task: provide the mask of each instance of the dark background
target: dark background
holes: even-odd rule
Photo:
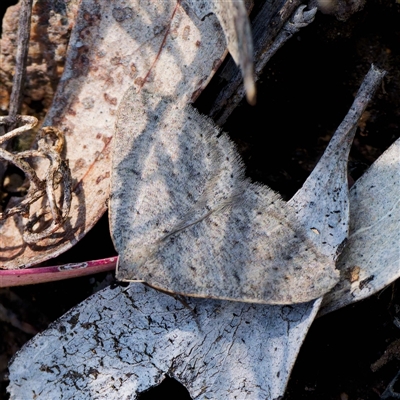
[[[268,64],[258,84],[258,105],[252,108],[244,102],[237,108],[224,127],[236,143],[245,161],[247,176],[271,186],[287,200],[299,189],[318,160],[334,131],[346,113],[363,78],[372,63],[388,71],[383,87],[378,92],[369,108],[369,117],[357,134],[351,153],[349,165],[350,182],[357,179],[385,149],[399,137],[400,109],[400,72],[400,5],[393,0],[369,0],[364,9],[345,22],[338,21],[333,17],[318,13],[316,20],[287,43]],[[400,299],[399,284],[395,283],[368,299],[332,313],[316,320],[309,331],[294,368],[284,400],[304,399],[311,400],[377,400],[400,368],[400,361],[395,359],[373,374],[369,366],[380,357],[390,343],[400,338],[400,329],[393,324],[396,316],[400,318]],[[0,290],[0,303],[18,319],[28,323],[39,331],[96,290],[110,281],[110,274],[101,274],[94,277],[87,277],[60,282]],[[108,231],[108,222],[106,214],[89,234],[73,248],[51,262],[52,265],[107,257],[115,254]],[[7,374],[6,367],[7,361],[31,336],[8,323],[0,321],[0,399],[6,399]],[[165,383],[141,396],[141,400],[160,399],[190,399],[173,379],[166,379]],[[195,104],[204,112],[218,89],[217,76]],[[0,15],[15,1],[1,0]]]

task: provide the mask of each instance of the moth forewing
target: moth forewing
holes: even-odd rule
[[[161,97],[143,90],[139,93],[132,89],[127,92],[120,108],[114,152],[113,185],[111,203],[111,227],[116,248],[120,256],[117,278],[125,280],[139,279],[162,290],[191,296],[270,304],[284,304],[304,302],[319,297],[335,285],[338,278],[332,259],[320,253],[310,240],[291,207],[267,186],[252,183],[244,177],[243,166],[234,144],[206,117],[202,116],[190,106],[184,107],[176,104],[171,98]]]

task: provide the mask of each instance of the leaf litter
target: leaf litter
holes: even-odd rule
[[[203,301],[206,302],[210,302],[212,301],[202,300],[192,300],[195,302],[196,301],[201,301],[199,302]],[[314,307],[318,308],[319,304],[316,304],[320,301],[316,301],[318,302],[314,303]],[[302,340],[302,338],[300,341],[300,345]],[[316,227],[315,229],[317,230]],[[313,315],[312,318],[314,317]],[[284,381],[286,382],[285,379]],[[296,305],[295,307],[297,307]],[[275,308],[277,308],[276,306]]]
[[[182,102],[194,100],[206,85],[226,54],[225,40],[215,16],[210,15],[202,21],[188,16],[179,2],[152,2],[144,3],[134,0],[109,3],[82,0],[69,45],[65,69],[52,105],[42,126],[56,127],[65,135],[66,147],[64,155],[69,162],[73,183],[70,215],[62,228],[33,244],[28,244],[23,238],[24,224],[22,216],[16,215],[1,222],[2,244],[0,251],[1,268],[6,269],[29,267],[60,254],[79,241],[97,221],[107,208],[111,162],[111,143],[118,105],[126,88],[132,85],[139,89],[145,85],[156,89],[163,95],[173,95]],[[42,175],[46,165],[38,161],[34,167],[38,175]],[[40,204],[37,210],[32,206],[32,213],[40,213]],[[20,200],[16,199],[12,205],[17,205]]]
[[[71,202],[71,175],[68,163],[62,156],[65,142],[63,133],[54,127],[43,127],[39,132],[38,149],[15,152],[10,152],[0,147],[0,158],[19,167],[29,181],[29,187],[24,199],[17,206],[9,208],[4,212],[0,214],[0,220],[18,214],[27,219],[23,233],[23,238],[26,243],[34,243],[49,236],[63,225],[69,214]],[[33,128],[39,121],[34,117],[20,116],[13,122],[21,122],[22,126],[14,129],[0,137],[0,145]],[[48,166],[42,179],[38,176],[28,160],[34,158],[39,158],[48,160]],[[31,213],[30,209],[37,201],[41,201],[41,214]],[[11,119],[7,117],[0,117],[0,126]],[[43,227],[43,219],[48,219],[46,214],[50,214],[50,222]],[[40,229],[33,229],[35,225],[40,225]],[[46,200],[44,205],[44,196]]]
[[[226,1],[212,0],[184,0],[201,20],[209,14],[213,13],[217,16],[225,35],[227,43],[227,47],[236,65],[240,67],[243,78],[243,84],[247,99],[250,104],[255,104],[256,100],[256,93],[254,69],[253,54],[253,44],[250,23],[247,14],[248,13],[245,2],[241,0],[230,0]]]
[[[10,367],[10,398],[17,398],[22,393],[40,393],[45,397],[75,398],[77,394],[107,399],[120,398],[125,394],[137,399],[138,393],[160,383],[164,375],[174,377],[185,385],[194,399],[213,397],[224,398],[275,399],[283,395],[290,372],[302,342],[320,306],[321,299],[312,302],[284,306],[262,305],[206,299],[174,298],[140,284],[132,284],[127,288],[105,289],[70,311],[45,332],[36,336],[15,358]],[[354,116],[353,124],[344,125],[346,129],[338,130],[332,141],[335,147],[343,143],[346,148],[351,142],[342,138],[352,136],[359,116],[366,105],[357,98],[349,115]],[[327,153],[332,159],[334,170],[327,175],[343,177],[346,161],[335,162],[335,153],[328,149]],[[373,67],[369,74],[370,81],[368,93],[372,93],[383,75]],[[306,203],[317,194],[323,197],[326,193],[305,190],[296,194],[298,206],[303,198]],[[344,224],[348,211],[345,202],[339,202]],[[316,173],[308,178],[316,184],[322,175],[317,166]],[[323,218],[315,229],[321,229],[321,234],[329,237],[331,230],[323,230]],[[339,223],[337,229],[341,236],[347,231]],[[327,179],[333,184],[326,189],[333,190],[339,182]],[[326,253],[333,254],[332,247],[327,247]],[[347,188],[347,178],[340,185]],[[45,367],[58,364],[58,369]],[[325,202],[329,212],[332,204]],[[314,245],[322,246],[317,239]],[[323,169],[323,179],[328,171]],[[89,351],[92,355],[88,361],[87,355]]]

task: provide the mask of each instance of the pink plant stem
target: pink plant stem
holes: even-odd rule
[[[0,288],[15,286],[19,286],[42,283],[61,280],[94,274],[107,271],[113,271],[116,267],[118,256],[108,258],[78,263],[73,263],[56,266],[31,268],[14,270],[0,270]]]

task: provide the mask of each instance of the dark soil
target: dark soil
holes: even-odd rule
[[[334,131],[346,113],[363,78],[372,63],[388,71],[384,83],[365,114],[354,143],[349,164],[350,183],[362,175],[369,165],[399,137],[400,110],[400,4],[393,0],[369,0],[364,9],[345,22],[341,22],[330,16],[318,14],[316,20],[285,45],[269,63],[258,85],[258,104],[253,108],[243,102],[230,118],[224,128],[236,143],[246,163],[247,173],[253,180],[265,183],[288,199],[299,189],[318,160]],[[377,400],[400,369],[400,361],[395,358],[376,372],[372,372],[370,367],[385,351],[389,344],[400,338],[400,330],[395,323],[400,316],[400,284],[397,282],[369,299],[329,314],[315,321],[308,334],[295,365],[284,400]],[[8,311],[9,321],[22,321],[30,325],[23,327],[28,333],[31,328],[39,331],[96,290],[109,282],[109,275],[102,275],[33,286],[0,290],[0,317],[2,304]],[[78,245],[55,260],[51,264],[81,261],[84,253],[86,260],[110,256],[115,254],[108,231],[107,215],[98,224]],[[0,322],[0,399],[6,399],[7,374],[6,365],[11,356],[32,336],[8,322]],[[170,398],[189,399],[188,394],[179,394],[179,384],[169,378],[160,387],[141,396],[141,400]],[[196,104],[204,111],[216,85],[212,83]],[[2,0],[1,9],[8,4]]]

